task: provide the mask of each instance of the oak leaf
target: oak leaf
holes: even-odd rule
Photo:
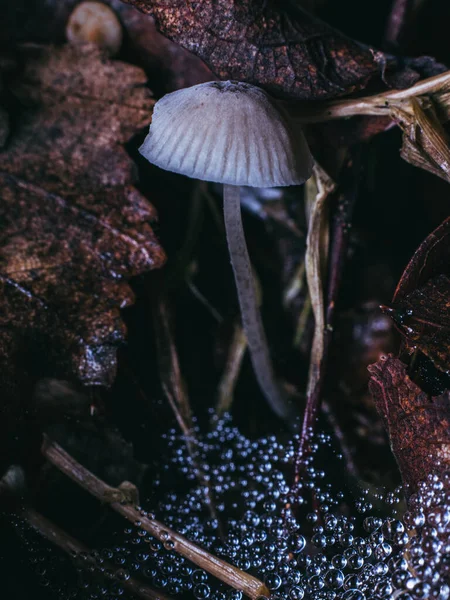
[[[87,384],[110,384],[115,374],[117,345],[123,341],[125,330],[119,310],[133,302],[133,294],[127,283],[129,278],[162,265],[166,258],[149,224],[156,218],[155,210],[133,185],[136,180],[135,166],[122,145],[150,121],[153,102],[143,71],[127,64],[106,59],[94,48],[32,47],[25,50],[25,69],[11,84],[10,91],[16,98],[17,108],[9,142],[0,154],[0,356],[5,364],[21,364],[24,373],[31,368],[39,375],[68,376]]]

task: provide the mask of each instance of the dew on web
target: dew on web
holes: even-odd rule
[[[300,480],[292,487],[292,467],[297,440],[283,441],[274,436],[253,440],[246,438],[226,416],[210,433],[197,432],[194,454],[189,454],[182,436],[172,430],[165,435],[168,452],[161,460],[162,467],[153,481],[141,515],[154,514],[159,521],[208,551],[265,582],[273,600],[414,600],[424,599],[448,600],[450,596],[450,501],[448,497],[450,473],[440,478],[430,475],[409,499],[407,512],[402,513],[402,489],[387,493],[365,489],[351,490],[349,484],[339,489],[335,471],[344,460],[335,451],[331,437],[324,433],[315,435],[311,443],[312,454],[306,459]],[[191,598],[198,600],[241,600],[243,593],[228,587],[175,552],[168,532],[159,542],[137,524],[125,527],[117,545],[92,553],[93,565],[81,579],[86,588],[72,596],[68,591],[60,598],[124,598],[124,583],[133,576],[170,597]],[[110,574],[100,571],[104,563],[110,565]],[[95,580],[103,573],[102,581]]]

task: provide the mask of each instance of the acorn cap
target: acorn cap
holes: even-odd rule
[[[173,92],[165,96],[155,104],[149,133],[140,149],[141,154],[150,162],[163,169],[198,179],[226,184],[259,187],[289,186],[303,183],[311,174],[313,160],[301,129],[288,121],[265,92],[257,87],[241,82],[228,81],[224,82],[209,82]]]

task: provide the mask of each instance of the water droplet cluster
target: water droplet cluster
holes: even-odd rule
[[[293,462],[297,440],[282,443],[273,435],[253,441],[242,435],[226,417],[211,433],[197,435],[194,451],[188,452],[185,440],[173,430],[166,435],[168,456],[163,458],[158,476],[154,479],[150,496],[143,504],[154,512],[159,521],[216,555],[264,581],[273,600],[419,600],[423,599],[450,600],[450,556],[450,474],[440,477],[430,475],[409,500],[409,511],[401,515],[401,490],[380,494],[359,489],[356,498],[346,490],[338,490],[328,466],[343,459],[334,452],[332,439],[326,434],[315,435],[311,455],[305,462],[300,480],[292,488]],[[229,588],[176,553],[170,538],[158,541],[137,525],[126,527],[121,545],[93,554],[96,564],[107,561],[116,570],[112,575],[116,588],[99,593],[91,586],[88,594],[76,598],[118,598],[126,591],[121,584],[133,575],[171,596],[193,597],[197,600],[241,600],[242,593]]]

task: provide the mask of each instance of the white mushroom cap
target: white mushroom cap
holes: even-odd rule
[[[149,133],[140,149],[141,154],[150,162],[163,169],[182,174],[192,178],[226,184],[259,187],[289,186],[303,183],[311,174],[313,160],[302,132],[298,125],[291,124],[275,105],[273,100],[261,89],[245,83],[227,81],[223,82],[209,82],[173,92],[165,96],[155,104]]]

